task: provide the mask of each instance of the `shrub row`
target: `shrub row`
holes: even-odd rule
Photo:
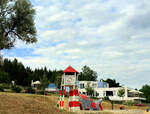
[[[4,92],[4,89],[2,85],[0,85],[0,92]]]
[[[11,90],[17,93],[20,93],[22,89],[21,88],[21,87],[14,85],[16,86],[11,86]]]
[[[4,92],[4,89],[10,89],[14,92],[19,93],[24,89],[22,88],[21,87],[16,85],[7,84],[3,83],[5,84],[0,84],[0,92]],[[46,94],[44,90],[36,90],[30,87],[29,87],[25,89],[25,93],[36,94],[34,93],[42,95]]]

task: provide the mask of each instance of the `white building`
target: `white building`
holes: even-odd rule
[[[31,87],[34,88],[36,88],[37,89],[40,85],[41,84],[40,81],[33,81],[32,79],[31,83]]]
[[[117,101],[138,101],[138,102],[146,99],[142,97],[142,95],[143,93],[139,91],[135,90],[131,88],[125,87],[117,87],[109,88],[109,84],[105,82],[101,81],[79,81],[79,93],[81,94],[85,94],[87,95],[86,89],[84,89],[88,86],[93,88],[94,89],[94,93],[93,96],[99,98],[103,98],[107,96],[108,96],[110,100]],[[120,97],[118,96],[118,92],[120,89],[124,89],[125,92],[124,97]]]

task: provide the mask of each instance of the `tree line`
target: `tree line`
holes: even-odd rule
[[[25,67],[20,61],[19,63],[17,59],[12,60],[12,61],[6,58],[4,59],[5,60],[1,59],[0,70],[0,83],[11,83],[12,79],[18,85],[26,86],[30,86],[31,84],[31,80],[35,81],[40,80],[42,80],[45,75],[46,77],[46,78],[49,82],[50,83],[54,83],[59,87],[61,82],[61,78],[63,73],[63,70],[51,70],[46,68],[48,67],[39,68],[35,68],[34,70],[29,67]],[[82,73],[81,71],[78,77],[79,77],[79,81],[96,81],[97,79],[97,75],[96,71],[93,70],[89,67],[85,65],[82,69]],[[109,83],[110,87],[119,87],[120,85],[116,81],[111,79],[106,79],[108,80],[103,80],[108,83]]]
[[[47,67],[42,68],[38,68],[34,69],[34,70],[29,67],[25,67],[20,61],[19,63],[17,59],[15,59],[12,61],[6,58],[1,62],[0,67],[0,83],[11,83],[12,79],[17,85],[26,86],[30,86],[31,84],[31,80],[35,81],[43,79],[44,74],[45,75],[47,79],[48,79],[50,83],[57,83],[58,86],[57,80],[59,83],[60,81],[60,76],[62,75],[63,71],[61,70],[53,70],[53,71],[46,68]]]

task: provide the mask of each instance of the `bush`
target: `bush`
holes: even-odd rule
[[[94,92],[94,89],[91,87],[86,87],[85,90],[86,88],[87,95],[92,96],[93,96]]]
[[[11,87],[12,91],[13,91],[17,93],[20,93],[22,89],[18,86],[13,86]]]
[[[94,97],[90,97],[94,100],[98,100],[100,98]]]
[[[44,95],[45,91],[43,90],[41,90],[37,92],[37,94]]]
[[[107,96],[106,95],[103,99],[107,101],[110,101],[109,97]]]
[[[4,92],[4,89],[2,85],[0,85],[0,92]]]
[[[28,87],[25,92],[28,93],[35,93],[35,90],[33,88],[29,87]]]
[[[11,88],[11,84],[3,83],[2,85],[4,89],[10,89]]]

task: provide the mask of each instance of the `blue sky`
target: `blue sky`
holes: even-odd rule
[[[17,41],[15,48],[10,50],[6,50],[2,52],[3,56],[11,59],[16,58],[24,64],[33,68],[41,67],[46,66],[51,69],[65,69],[68,65],[72,65],[76,69],[81,72],[81,68],[85,65],[89,66],[98,73],[99,79],[114,78],[123,85],[130,87],[137,88],[141,88],[141,86],[145,84],[149,84],[150,76],[149,77],[150,71],[150,20],[150,1],[148,0],[31,0],[33,5],[36,10],[35,23],[37,30],[37,34],[38,42],[35,44],[27,45],[20,41]]]

